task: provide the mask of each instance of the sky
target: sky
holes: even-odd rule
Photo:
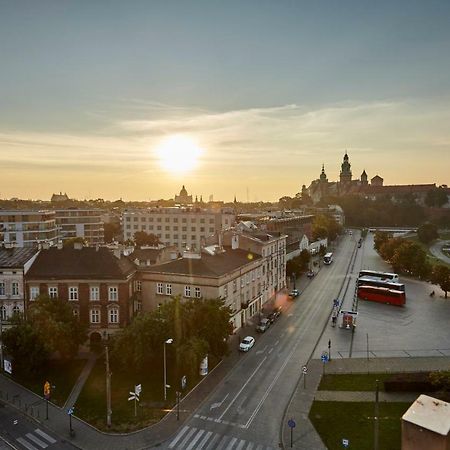
[[[348,150],[354,179],[365,169],[370,179],[377,174],[384,178],[385,184],[450,183],[450,1],[391,1],[215,0],[137,0],[41,1],[0,0],[0,198],[18,197],[48,200],[54,192],[66,192],[72,198],[94,198],[136,200],[171,198],[185,185],[189,193],[217,200],[274,201],[283,196],[293,196],[320,174],[322,163],[330,181],[337,180],[344,152]],[[174,170],[174,162],[183,163],[194,145],[197,159],[188,170]],[[168,164],[160,160],[169,142],[175,137],[180,143]]]

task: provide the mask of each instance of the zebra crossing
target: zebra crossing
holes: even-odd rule
[[[195,427],[190,427],[185,425],[173,439],[168,446],[169,449],[182,450],[276,450],[272,447],[248,441],[231,436],[221,434]]]
[[[38,428],[32,433],[28,433],[23,436],[16,439],[19,444],[28,450],[37,450],[44,449],[57,442],[54,438]]]

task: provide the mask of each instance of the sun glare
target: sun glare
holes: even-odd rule
[[[193,139],[182,135],[174,135],[165,139],[157,149],[157,152],[161,167],[167,171],[176,173],[187,172],[195,168],[198,163],[198,159],[202,153],[202,151]]]

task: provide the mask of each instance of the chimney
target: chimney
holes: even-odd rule
[[[75,241],[74,246],[73,248],[76,250],[82,250],[83,246],[84,245],[80,242],[76,242]]]
[[[232,250],[238,249],[239,247],[239,235],[235,234],[232,237]]]
[[[42,247],[44,250],[48,250],[50,248],[50,244],[48,242],[44,242],[42,243]]]

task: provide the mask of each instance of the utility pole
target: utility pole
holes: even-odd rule
[[[108,428],[111,427],[111,417],[112,413],[111,404],[111,375],[109,363],[109,349],[107,344],[105,348],[106,376],[106,399],[107,407],[106,405],[107,411],[107,424]]]
[[[379,380],[376,380],[376,387],[375,404],[374,425],[374,450],[378,450],[379,448]]]

